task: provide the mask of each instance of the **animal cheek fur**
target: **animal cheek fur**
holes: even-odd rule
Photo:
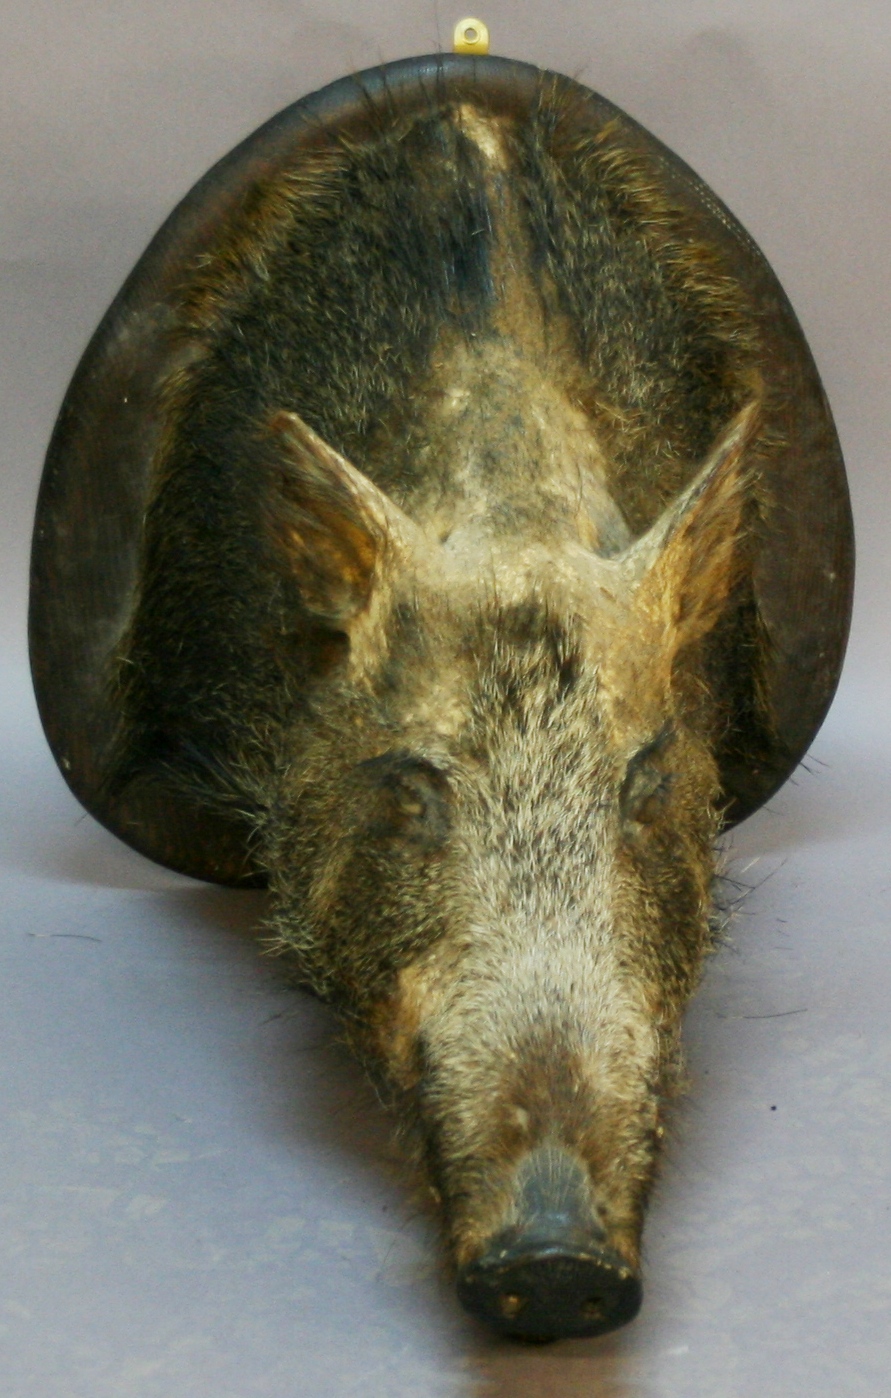
[[[402,967],[390,992],[376,1003],[370,1019],[369,1043],[376,1059],[394,1087],[403,1092],[412,1092],[419,1087],[424,1070],[423,1027],[442,995],[442,988],[428,962],[428,958],[418,958]]]

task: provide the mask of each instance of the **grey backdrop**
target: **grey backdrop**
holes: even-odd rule
[[[727,858],[739,879],[755,886],[688,1019],[692,1093],[680,1110],[647,1232],[645,1309],[633,1327],[605,1339],[527,1350],[490,1338],[458,1311],[425,1224],[413,1213],[383,1119],[320,1007],[286,991],[251,941],[263,898],[211,889],[161,871],[127,850],[78,811],[45,751],[27,684],[24,621],[30,519],[47,437],[68,379],[90,332],[161,219],[207,166],[274,111],[352,68],[449,45],[459,10],[429,0],[373,5],[364,0],[78,0],[5,0],[0,6],[0,280],[3,759],[0,1039],[0,1366],[7,1398],[341,1398],[420,1394],[456,1398],[870,1398],[887,1393],[891,1360],[891,958],[889,954],[889,580],[888,362],[891,6],[884,0],[636,0],[620,4],[485,0],[494,52],[571,73],[616,101],[683,156],[731,206],[766,252],[797,310],[825,380],[848,463],[860,547],[857,608],[846,670],[835,706],[800,776],[733,837]]]

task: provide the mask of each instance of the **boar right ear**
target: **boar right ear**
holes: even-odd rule
[[[635,607],[659,625],[663,647],[670,660],[685,646],[699,639],[715,626],[744,567],[745,552],[742,546],[748,489],[752,477],[747,452],[760,424],[760,403],[755,399],[737,414],[715,445],[699,472],[644,536],[637,540],[623,557],[622,565],[631,575],[635,592]]]
[[[283,567],[293,576],[307,611],[319,622],[344,631],[368,607],[376,586],[399,556],[409,551],[416,527],[392,501],[293,412],[280,411],[269,424],[270,450],[265,453],[267,482],[264,504],[266,525]]]

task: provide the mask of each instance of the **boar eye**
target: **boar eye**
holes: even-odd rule
[[[374,804],[367,831],[372,837],[385,840],[398,839],[429,851],[440,846],[447,836],[450,822],[448,781],[444,773],[431,762],[408,753],[395,751],[363,762],[359,770],[373,790]]]
[[[621,812],[624,818],[642,824],[648,824],[654,822],[662,812],[671,786],[671,778],[667,775],[650,768],[641,768],[629,775],[624,784],[620,799]]]
[[[665,730],[651,742],[638,751],[629,763],[620,794],[620,810],[624,819],[640,824],[654,823],[662,813],[672,786],[673,776],[664,770],[659,762],[659,758],[672,737],[670,731]]]

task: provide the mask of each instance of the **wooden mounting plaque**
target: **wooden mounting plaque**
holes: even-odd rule
[[[164,425],[159,388],[181,348],[175,309],[185,275],[213,252],[256,179],[299,167],[307,152],[334,138],[374,104],[408,109],[429,92],[483,90],[494,107],[534,92],[543,75],[536,67],[498,58],[439,55],[405,60],[338,81],[278,113],[209,171],[180,203],[152,241],[94,334],[67,392],[50,444],[38,503],[32,554],[30,633],[32,669],[40,713],[53,754],[73,792],[93,815],[128,844],[170,868],[223,884],[248,885],[263,881],[251,858],[246,824],[202,809],[177,791],[157,784],[110,796],[104,776],[115,719],[106,678],[107,661],[131,614],[136,584],[141,534],[155,450]],[[843,461],[825,395],[798,322],[768,263],[738,222],[686,164],[610,103],[567,79],[545,75],[573,89],[588,120],[602,124],[619,116],[700,234],[712,240],[757,311],[764,349],[762,369],[773,388],[771,432],[783,444],[766,465],[772,508],[759,536],[754,564],[754,594],[770,644],[767,684],[783,759],[722,768],[729,824],[743,818],[768,799],[794,769],[815,736],[835,691],[847,639],[853,582],[853,535]]]

